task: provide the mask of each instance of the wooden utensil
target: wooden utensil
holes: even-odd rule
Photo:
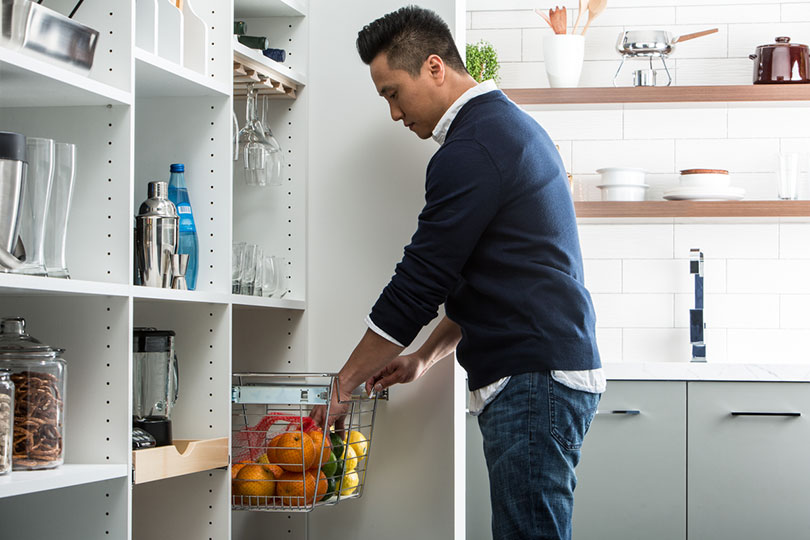
[[[565,8],[560,8],[558,6],[553,9],[549,9],[549,18],[551,22],[552,28],[556,34],[566,34],[566,15]]]
[[[539,15],[545,21],[546,21],[549,26],[553,29],[553,26],[551,21],[548,15],[543,11],[539,9],[534,9],[535,13]]]
[[[607,0],[588,0],[588,20],[581,34],[584,35],[592,22],[597,17],[604,11],[607,5]]]
[[[574,34],[579,24],[581,17],[583,13],[587,8],[586,0],[579,0],[579,7],[578,14],[573,27],[571,33]]]
[[[707,30],[679,36],[673,39],[672,44],[678,43],[711,34],[718,32],[718,27],[713,29]]]

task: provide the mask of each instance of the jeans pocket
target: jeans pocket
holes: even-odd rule
[[[550,374],[548,378],[549,390],[549,409],[551,434],[559,444],[568,450],[576,450],[580,448],[594,416],[602,394],[586,392],[570,388],[556,381]]]

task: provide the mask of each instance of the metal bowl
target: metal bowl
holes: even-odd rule
[[[620,34],[616,46],[618,52],[624,56],[633,57],[660,56],[667,56],[673,52],[674,48],[673,35],[669,32],[661,30],[637,30],[633,31],[626,31]]]

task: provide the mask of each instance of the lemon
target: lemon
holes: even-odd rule
[[[346,457],[345,462],[345,470],[347,475],[351,472],[355,470],[358,464],[359,459],[356,455],[355,451],[352,446],[347,445],[345,448]]]
[[[349,434],[348,441],[349,445],[353,448],[357,457],[361,460],[367,455],[369,442],[368,441],[363,434],[358,431],[352,430]]]
[[[346,472],[342,482],[341,487],[340,495],[343,497],[349,496],[355,492],[359,484],[359,477],[357,471]]]
[[[270,462],[267,456],[267,454],[263,454],[258,458],[257,463],[266,464],[270,464]]]

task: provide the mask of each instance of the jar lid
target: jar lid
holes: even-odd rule
[[[42,343],[25,332],[25,320],[22,318],[4,318],[0,320],[0,358],[23,356],[48,357],[55,357],[61,354],[65,350],[52,348]]]

